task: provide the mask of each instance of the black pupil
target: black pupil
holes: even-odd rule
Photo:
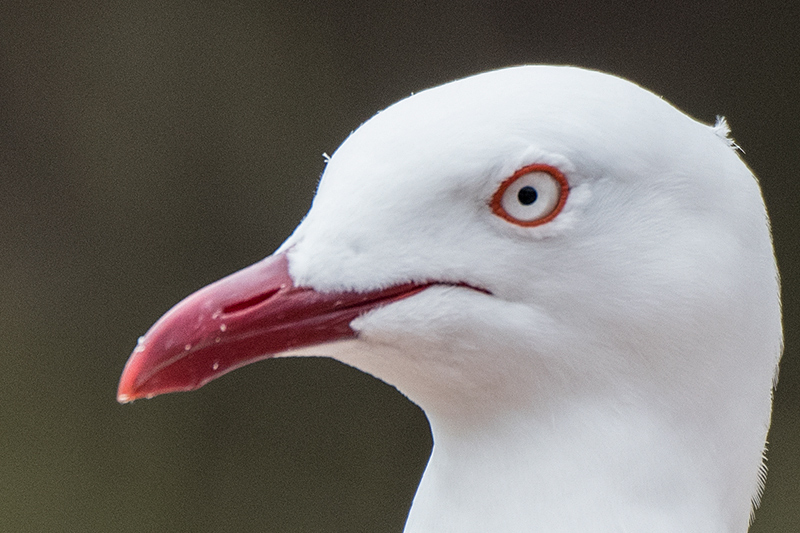
[[[518,199],[522,205],[529,205],[533,203],[537,200],[538,194],[535,188],[529,186],[525,186],[519,190],[518,195]]]

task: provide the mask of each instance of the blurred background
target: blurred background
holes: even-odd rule
[[[164,311],[193,290],[266,256],[286,238],[309,207],[324,161],[350,132],[376,112],[415,91],[481,71],[523,63],[573,64],[608,71],[642,84],[703,122],[725,114],[750,166],[760,178],[770,213],[783,280],[786,344],[769,445],[769,478],[752,532],[800,532],[800,211],[798,169],[800,165],[800,4],[793,2],[653,2],[612,10],[606,2],[441,1],[133,2],[1,2],[0,7],[0,434],[0,531],[400,532],[432,443],[423,413],[392,388],[343,365],[321,359],[267,361],[233,373],[196,392],[119,406],[114,399],[118,377],[137,339]]]

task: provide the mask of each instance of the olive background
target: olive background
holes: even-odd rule
[[[793,2],[649,2],[629,3],[532,1],[408,2],[138,1],[0,2],[0,479],[0,530],[9,532],[260,531],[400,532],[432,443],[424,414],[389,386],[330,359],[266,360],[230,374],[197,391],[121,406],[114,401],[118,377],[137,339],[169,307],[197,288],[268,255],[286,238],[308,209],[325,160],[351,131],[379,110],[416,91],[477,72],[524,63],[572,64],[607,71],[640,83],[703,122],[725,114],[749,165],[759,175],[771,217],[783,285],[786,344],[768,452],[769,478],[752,532],[800,532],[800,415],[798,169],[800,161],[800,4]]]

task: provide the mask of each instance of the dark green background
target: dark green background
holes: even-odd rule
[[[800,359],[798,355],[798,213],[800,14],[796,2],[743,4],[719,0],[702,9],[689,2],[640,3],[613,11],[603,2],[222,2],[1,2],[0,7],[0,479],[0,531],[376,531],[399,532],[431,444],[424,415],[391,388],[334,362],[318,359],[268,361],[231,374],[198,391],[120,407],[114,398],[118,376],[139,335],[173,304],[194,289],[270,254],[307,211],[326,153],[375,112],[415,91],[479,71],[521,63],[566,63],[602,69],[637,81],[704,122],[726,114],[750,165],[760,177],[773,222],[776,247],[783,278],[786,345],[769,452],[769,483],[753,532],[800,531]]]

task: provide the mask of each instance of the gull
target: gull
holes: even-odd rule
[[[118,401],[192,390],[236,368],[270,357],[322,355],[334,358],[390,383],[425,411],[435,445],[406,521],[405,532],[684,532],[739,533],[747,531],[765,480],[763,456],[782,341],[779,284],[767,215],[757,179],[740,158],[723,118],[712,126],[698,122],[638,85],[608,74],[573,67],[522,66],[483,73],[420,92],[385,109],[352,133],[329,160],[308,215],[276,253],[185,298],[155,323],[135,348],[119,380]]]

